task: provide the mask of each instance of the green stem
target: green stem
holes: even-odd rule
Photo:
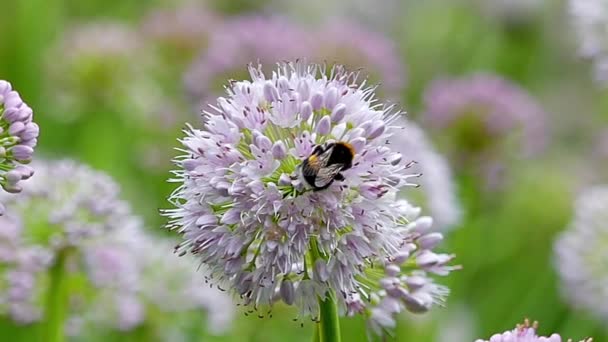
[[[315,329],[315,334],[319,337],[314,337],[313,341],[324,342],[340,342],[341,340],[340,325],[337,304],[334,293],[331,289],[327,294],[325,299],[319,298],[320,314],[320,321]],[[316,260],[323,259],[319,250],[316,239],[312,238],[311,242],[310,251],[311,255],[312,267],[313,269]]]
[[[313,342],[319,342],[321,341],[320,332],[320,324],[316,323],[318,324],[315,324],[313,336]]]
[[[47,294],[46,308],[45,312],[46,322],[43,326],[43,330],[42,341],[51,342],[63,342],[65,339],[64,329],[67,313],[67,309],[69,298],[68,280],[66,276],[66,265],[69,254],[69,249],[63,249],[57,255],[54,265],[50,268],[49,273],[50,282]]]

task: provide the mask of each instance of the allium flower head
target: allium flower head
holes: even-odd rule
[[[251,61],[258,61],[266,67],[271,67],[276,61],[291,60],[309,55],[312,47],[312,36],[298,26],[283,18],[262,16],[244,16],[230,20],[212,34],[208,47],[192,64],[186,72],[184,80],[187,91],[198,104],[206,104],[222,93],[225,81],[228,77],[245,76],[244,67]]]
[[[382,87],[391,97],[398,97],[406,84],[407,76],[402,63],[395,43],[382,34],[368,30],[359,24],[353,23],[343,20],[336,21],[334,20],[316,30],[315,35],[324,38],[316,42],[312,56],[319,62],[328,61],[332,62],[337,61],[352,69],[361,66],[365,73],[370,75],[370,80],[375,83],[382,83]]]
[[[596,186],[585,191],[579,196],[575,204],[575,210],[574,217],[567,230],[560,236],[555,245],[555,251],[556,257],[555,264],[560,275],[565,295],[574,306],[585,309],[593,313],[601,319],[608,319],[608,294],[606,290],[606,283],[608,279],[608,272],[605,266],[608,255],[606,244],[608,236],[608,186]]]
[[[490,74],[477,74],[466,78],[448,79],[440,79],[433,82],[425,92],[424,101],[425,108],[424,119],[428,126],[441,132],[443,146],[447,146],[453,161],[468,165],[481,163],[488,178],[492,177],[491,172],[501,165],[496,155],[505,155],[505,149],[509,151],[517,150],[521,155],[528,156],[539,152],[546,145],[547,135],[546,114],[531,96],[522,89],[506,80]]]
[[[456,191],[451,170],[448,161],[436,151],[422,129],[412,122],[401,119],[396,122],[402,127],[390,140],[392,148],[411,159],[412,163],[411,167],[412,171],[423,175],[418,182],[424,196],[424,209],[428,210],[435,219],[437,229],[444,230],[460,222],[462,212]],[[405,194],[409,196],[416,195],[406,189]]]
[[[39,319],[42,313],[40,306],[44,301],[41,297],[45,291],[47,271],[61,255],[67,255],[75,273],[79,273],[80,260],[106,260],[109,255],[101,250],[99,239],[112,231],[139,224],[138,220],[130,214],[130,208],[118,198],[119,188],[109,177],[77,163],[67,161],[36,163],[37,176],[26,182],[20,195],[0,194],[0,202],[8,203],[6,215],[0,221],[3,233],[0,239],[2,255],[0,262],[3,266],[6,289],[1,290],[3,307],[15,320],[29,322]],[[120,258],[120,262],[115,263],[107,268],[95,267],[88,268],[83,272],[94,286],[101,288],[110,286],[119,288],[121,293],[132,291],[134,284],[131,278],[130,258]],[[115,254],[125,252],[111,251]]]
[[[195,270],[199,265],[191,258],[179,258],[169,252],[175,244],[170,241],[147,234],[141,229],[133,227],[107,234],[98,244],[100,248],[90,255],[88,262],[90,268],[96,271],[97,277],[105,282],[118,277],[123,279],[126,274],[136,278],[137,287],[135,291],[117,293],[117,289],[106,286],[99,291],[94,302],[78,309],[80,313],[72,318],[71,323],[74,328],[72,335],[80,335],[87,331],[84,327],[91,326],[127,330],[131,329],[145,321],[152,326],[162,326],[157,333],[164,334],[175,333],[174,329],[178,330],[177,323],[173,320],[188,314],[205,313],[209,322],[208,329],[214,333],[222,333],[230,326],[234,311],[230,297],[217,289],[203,286],[203,277]],[[125,260],[130,260],[130,269],[125,268]],[[152,315],[146,314],[153,311]]]
[[[579,50],[581,55],[592,60],[594,64],[595,79],[599,82],[605,85],[608,81],[608,2],[604,0],[569,0],[569,8],[574,27],[578,34],[580,45]]]
[[[5,80],[0,80],[0,185],[6,192],[16,193],[21,191],[21,181],[28,179],[33,175],[33,169],[26,165],[31,161],[32,155],[37,144],[37,140],[39,133],[39,128],[37,124],[33,122],[33,111],[21,98],[19,94],[13,90],[11,84]],[[0,199],[0,216],[4,211],[3,203]]]
[[[155,64],[154,56],[147,50],[140,33],[130,26],[117,22],[104,21],[75,26],[67,31],[65,35],[51,51],[47,63],[47,70],[50,93],[49,95],[58,101],[61,110],[54,114],[59,119],[66,121],[74,121],[81,115],[90,113],[91,103],[105,111],[122,113],[127,111],[132,118],[138,115],[155,113],[164,104],[161,90],[155,85],[151,77],[150,66]]]
[[[198,51],[206,46],[213,28],[217,24],[217,19],[212,11],[199,4],[186,4],[175,8],[167,9],[157,9],[148,14],[144,19],[142,25],[142,29],[143,35],[167,50],[166,52],[173,58],[188,59],[192,58]]]
[[[206,112],[205,129],[188,128],[182,141],[184,154],[177,162],[174,181],[180,184],[171,199],[176,208],[165,212],[170,219],[169,227],[182,232],[184,240],[176,250],[197,255],[210,272],[209,281],[240,296],[243,302],[261,315],[267,314],[275,301],[280,300],[299,309],[300,317],[309,316],[315,321],[319,316],[318,299],[334,294],[345,314],[365,313],[370,319],[370,325],[378,332],[395,324],[391,316],[405,309],[421,312],[442,301],[448,290],[432,282],[427,273],[445,275],[453,268],[447,265],[452,255],[436,254],[431,250],[442,240],[441,234],[429,232],[432,221],[429,217],[418,217],[420,210],[395,196],[400,189],[412,185],[409,180],[417,175],[408,172],[408,158],[391,149],[386,141],[395,130],[393,124],[397,114],[375,102],[372,89],[357,84],[357,75],[346,71],[340,65],[330,68],[300,63],[283,63],[268,77],[258,68],[250,67],[251,81],[231,82],[226,98],[220,97],[212,111]],[[314,192],[298,175],[301,162],[312,154],[315,146],[339,140],[352,146],[354,157],[351,168],[342,172],[344,179],[335,181],[326,189]]]
[[[488,340],[477,339],[476,342],[563,342],[572,342],[571,338],[563,341],[562,337],[555,333],[547,337],[542,336],[538,336],[536,332],[538,327],[538,322],[531,323],[526,319],[523,324],[519,324],[515,329],[499,334],[494,335]],[[592,339],[584,339],[579,342],[592,342]]]

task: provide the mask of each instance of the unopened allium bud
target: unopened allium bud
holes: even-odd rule
[[[176,207],[165,212],[170,221],[168,227],[181,233],[184,240],[178,248],[179,252],[195,254],[210,273],[210,282],[223,286],[239,296],[244,304],[264,315],[271,311],[275,301],[282,300],[299,308],[300,316],[317,320],[320,312],[318,299],[333,295],[347,314],[362,313],[371,320],[374,330],[380,332],[389,327],[393,315],[406,309],[420,313],[443,301],[448,289],[433,283],[430,274],[444,275],[455,268],[448,265],[452,255],[435,254],[430,250],[440,238],[430,235],[431,218],[419,217],[420,209],[396,197],[398,190],[411,186],[407,163],[387,142],[387,138],[398,130],[392,125],[399,114],[376,104],[372,90],[358,84],[356,75],[336,66],[328,70],[323,66],[296,63],[283,63],[269,78],[258,68],[250,67],[251,81],[231,82],[227,98],[219,98],[213,110],[205,113],[205,128],[188,127],[182,140],[186,154],[178,159],[175,182],[181,183],[170,199]],[[302,161],[314,162],[313,151],[338,141],[353,163],[328,183],[326,188],[314,190],[302,174]],[[382,267],[390,265],[387,275],[398,280],[391,295],[385,294]],[[400,283],[409,276],[423,277],[426,283],[414,289]],[[433,256],[433,263],[416,266],[416,259],[424,255]],[[308,108],[309,103],[313,112],[303,116],[299,108]]]

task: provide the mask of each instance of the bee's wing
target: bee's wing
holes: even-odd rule
[[[345,165],[340,163],[341,164],[334,164],[327,166],[321,168],[317,174],[315,180],[315,187],[326,187],[329,183],[333,181],[336,176],[342,169]]]

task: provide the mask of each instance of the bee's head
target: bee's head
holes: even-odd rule
[[[345,164],[344,170],[351,168],[353,159],[354,159],[355,153],[353,146],[345,142],[337,142],[333,147],[332,159],[333,159],[337,162]]]

